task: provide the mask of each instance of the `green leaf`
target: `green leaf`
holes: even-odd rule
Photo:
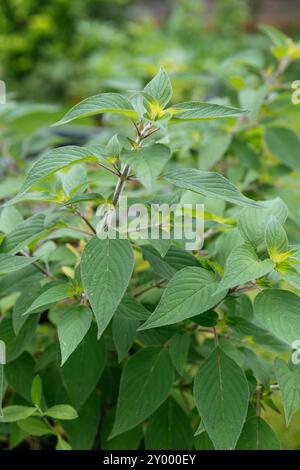
[[[115,418],[115,410],[113,409],[106,414],[103,421],[103,426],[101,434],[101,449],[106,450],[134,450],[138,449],[141,442],[143,438],[143,429],[141,425],[139,425],[130,430],[115,437],[111,439],[110,436]]]
[[[228,149],[232,140],[232,135],[224,132],[217,134],[214,130],[214,136],[201,147],[200,152],[200,156],[199,161],[201,170],[210,170],[223,156]]]
[[[144,91],[147,95],[148,94],[156,100],[162,109],[167,105],[172,97],[173,92],[170,80],[168,76],[163,67],[160,67],[159,71],[151,81],[145,86]]]
[[[116,312],[112,321],[112,336],[118,355],[118,361],[120,362],[127,356],[128,352],[131,347],[136,336],[136,331],[140,324],[140,321],[135,319],[125,317],[120,315]]]
[[[90,309],[82,305],[77,305],[68,307],[67,311],[63,311],[61,318],[58,324],[58,335],[61,353],[61,365],[63,365],[69,357],[75,350],[89,330],[92,320],[92,313]]]
[[[275,263],[281,259],[282,255],[286,254],[288,250],[289,245],[287,235],[283,227],[275,217],[271,217],[266,227],[265,238],[268,251],[270,257]]]
[[[175,368],[180,375],[183,375],[185,366],[187,361],[191,341],[191,337],[189,333],[179,333],[172,337],[169,343],[169,353],[173,364]]]
[[[298,368],[291,370],[289,368],[283,360],[277,358],[274,363],[276,379],[277,379],[279,385],[284,407],[285,417],[286,421],[286,425],[288,426],[294,414],[300,407],[300,369]]]
[[[14,405],[3,408],[3,415],[4,416],[0,417],[0,422],[10,423],[22,420],[27,418],[32,415],[36,412],[36,408],[32,407],[28,407],[19,405]]]
[[[224,200],[238,205],[247,206],[261,207],[261,205],[244,196],[233,184],[220,174],[213,172],[208,172],[199,170],[192,168],[181,168],[171,170],[164,174],[164,178],[171,183],[181,188],[195,192],[205,196]]]
[[[19,224],[18,224],[16,228],[12,230],[5,240],[1,246],[1,252],[15,254],[25,247],[30,243],[35,240],[39,239],[42,235],[46,234],[49,229],[45,225],[45,214],[38,213],[30,217]]]
[[[231,288],[257,279],[269,273],[274,269],[275,265],[269,258],[262,261],[259,259],[253,247],[249,244],[244,244],[233,249],[226,261],[224,275],[218,288],[218,291]]]
[[[289,38],[283,33],[276,28],[272,26],[268,25],[260,25],[259,28],[262,31],[267,35],[276,47],[283,47],[287,46],[289,42]]]
[[[78,416],[77,412],[74,408],[67,404],[62,404],[58,405],[55,405],[48,409],[45,413],[45,415],[50,417],[54,419],[63,420],[72,420],[77,418]]]
[[[10,233],[17,225],[23,221],[23,218],[21,214],[15,207],[11,206],[12,207],[4,207],[1,212],[0,219],[0,231],[5,233],[6,234]]]
[[[108,113],[115,113],[123,115],[135,120],[138,118],[138,113],[134,109],[128,99],[117,93],[102,93],[88,98],[80,102],[68,111],[61,120],[54,124],[56,126],[68,123],[76,119],[79,119],[97,114]]]
[[[6,362],[8,363],[13,361],[18,358],[29,345],[36,331],[37,325],[39,320],[38,316],[34,316],[28,319],[28,321],[23,326],[17,336],[15,334],[13,329],[12,320],[10,316],[6,316],[0,320],[0,338],[5,342],[6,346]]]
[[[147,321],[138,330],[143,330],[176,323],[192,317],[212,308],[222,300],[226,294],[225,290],[215,295],[218,284],[214,276],[208,271],[204,269],[195,267],[187,267],[176,273],[165,290],[161,299],[156,309]]]
[[[33,263],[38,258],[31,257],[19,256],[15,256],[7,254],[0,254],[0,275],[5,274],[16,271],[23,268],[28,265]]]
[[[158,144],[154,144],[135,151],[123,151],[120,157],[123,162],[128,163],[143,185],[148,189],[152,189],[155,180],[162,171],[170,157],[170,149],[166,145]]]
[[[299,156],[298,149],[300,145],[300,140],[297,134],[290,129],[276,126],[273,126],[266,129],[265,136],[267,145],[271,153],[275,155],[283,164],[288,166],[291,170],[300,170],[300,161]]]
[[[41,308],[65,299],[72,297],[72,289],[70,285],[66,283],[56,283],[56,282],[48,285],[46,290],[39,295],[37,297],[33,302],[27,309],[22,315],[27,315]]]
[[[168,112],[172,115],[172,121],[194,121],[203,120],[222,119],[232,117],[238,117],[246,113],[246,111],[241,109],[210,103],[197,101],[193,102],[186,102],[177,104],[166,110]]]
[[[101,398],[99,393],[96,389],[84,404],[78,411],[78,419],[66,421],[62,424],[66,432],[72,447],[75,450],[88,450],[92,449],[97,432],[98,432],[99,422],[101,414]]]
[[[186,414],[173,398],[169,397],[166,401],[151,417],[145,435],[145,446],[147,450],[191,450],[193,442],[193,433],[189,419]]]
[[[148,261],[155,272],[163,278],[167,279],[171,279],[177,271],[184,268],[188,266],[200,266],[198,260],[190,253],[184,250],[171,246],[166,254],[163,258],[153,246],[146,245],[142,247],[143,258]]]
[[[300,272],[287,261],[285,262],[281,262],[277,265],[276,269],[283,279],[292,286],[299,290],[300,290]]]
[[[30,169],[20,190],[21,194],[26,191],[39,182],[42,178],[47,177],[65,168],[80,162],[89,161],[99,161],[99,154],[91,147],[64,146],[53,149],[42,155],[33,165]]]
[[[2,402],[4,391],[4,366],[1,361],[0,364],[0,420],[3,415],[2,406]],[[2,346],[0,341],[0,347]]]
[[[236,447],[236,450],[280,450],[280,443],[277,437],[271,428],[262,418],[258,417],[253,417],[246,421],[246,422],[239,440]]]
[[[14,306],[12,315],[13,327],[15,335],[18,335],[21,329],[29,317],[22,314],[32,305],[35,300],[40,294],[43,290],[39,283],[33,283],[22,291],[16,302]],[[43,310],[43,306],[39,308],[41,309],[37,309],[37,312]]]
[[[32,384],[34,377],[34,372],[35,362],[32,356],[29,353],[25,352],[15,360],[5,365],[5,377],[7,382],[10,386],[17,394],[31,404],[31,390]]]
[[[271,217],[274,216],[282,224],[284,224],[288,215],[288,208],[280,198],[268,201],[264,201],[262,205],[265,209],[249,208],[244,208],[239,215],[238,220],[238,228],[240,233],[244,239],[252,244],[255,248],[265,241],[265,232],[266,226]]]
[[[215,450],[215,448],[210,438],[206,432],[204,431],[197,435],[196,434],[195,441],[195,449],[198,450]]]
[[[48,425],[38,417],[34,417],[32,416],[20,421],[18,421],[18,425],[25,433],[30,435],[39,437],[51,434],[55,435],[55,432],[51,429],[52,428]]]
[[[242,429],[247,414],[249,394],[248,383],[244,373],[236,363],[231,359],[218,347],[217,347],[204,362],[201,366],[196,376],[194,384],[194,395],[195,401],[206,430],[214,445],[217,450],[234,449]]]
[[[38,407],[40,405],[42,397],[42,383],[41,379],[39,375],[36,375],[33,380],[31,388],[31,398],[34,405]]]
[[[254,310],[256,318],[263,327],[280,339],[291,346],[294,341],[300,339],[300,297],[293,293],[285,290],[277,289],[266,289],[255,298],[254,306]]]
[[[62,377],[72,404],[77,410],[84,404],[96,386],[102,374],[106,361],[106,351],[104,342],[101,340],[97,342],[96,327],[93,322],[91,327],[80,344],[66,362],[61,369]]]
[[[87,193],[81,194],[77,194],[63,203],[65,204],[66,206],[76,204],[81,202],[96,201],[100,204],[101,203],[105,202],[105,198],[101,195],[102,194],[89,192]]]
[[[122,373],[116,416],[116,418],[111,437],[115,436],[133,428],[147,418],[162,404],[169,394],[174,378],[174,370],[166,348],[154,347],[149,347],[142,350],[130,357],[125,366]]]
[[[57,441],[56,450],[68,451],[72,449],[68,442],[61,437],[60,434],[57,434]]]
[[[98,338],[100,338],[106,328],[117,308],[127,288],[132,274],[134,262],[133,254],[131,246],[128,240],[114,239],[100,239],[94,236],[86,246],[82,255],[81,264],[81,272],[83,284],[89,299],[98,324]]]
[[[115,313],[112,322],[112,336],[118,355],[118,361],[121,362],[126,356],[135,339],[138,326],[150,316],[150,312],[140,303],[133,297],[128,295],[125,295]]]

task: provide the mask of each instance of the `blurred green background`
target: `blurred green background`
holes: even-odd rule
[[[268,39],[257,32],[256,26],[260,23],[272,24],[282,29],[290,35],[297,36],[300,30],[300,3],[293,0],[114,0],[53,0],[49,2],[42,0],[1,0],[0,13],[0,78],[6,82],[8,90],[15,93],[19,99],[62,102],[74,102],[83,97],[105,90],[135,89],[142,86],[156,71],[160,64],[164,65],[174,82],[176,92],[188,98],[205,93],[210,97],[218,94],[220,87],[228,85],[228,72],[224,75],[223,62],[234,54],[246,49],[253,54],[253,60],[263,60],[256,51],[268,49]]]
[[[0,197],[8,197],[17,192],[19,183],[22,179],[23,160],[36,154],[49,144],[57,143],[64,136],[48,132],[48,125],[62,115],[63,110],[87,96],[105,91],[140,89],[156,72],[162,64],[170,74],[175,92],[174,101],[197,99],[205,100],[226,95],[232,104],[238,104],[236,98],[238,92],[246,83],[255,85],[256,73],[249,73],[249,67],[265,70],[272,61],[269,38],[260,32],[257,25],[264,23],[274,25],[296,40],[300,39],[300,3],[293,0],[67,0],[1,0],[0,13],[0,79],[6,82],[9,104],[4,116],[0,109],[1,159],[0,174],[6,177],[1,184]],[[281,438],[284,448],[300,450],[300,413],[295,416],[289,428],[285,428],[283,414],[268,410],[268,420]],[[287,72],[287,82],[300,78],[300,60],[290,66]],[[15,174],[16,158],[21,169],[19,179]],[[276,392],[274,400],[281,410],[281,405]],[[19,121],[30,111],[31,119]],[[80,143],[81,136],[76,135],[75,143]]]

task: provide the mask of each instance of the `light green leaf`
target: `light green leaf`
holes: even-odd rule
[[[71,420],[75,419],[79,416],[78,415],[75,409],[69,405],[67,404],[62,404],[58,405],[55,405],[48,409],[45,413],[45,415],[55,419],[62,420]]]
[[[277,265],[276,269],[277,271],[286,282],[297,289],[300,290],[300,271],[299,271],[287,261],[285,262],[281,262]]]
[[[220,348],[216,348],[200,367],[194,382],[194,398],[205,428],[214,445],[217,450],[226,450],[234,449],[242,429],[247,414],[249,395],[248,383],[244,373],[237,364],[224,353]]]
[[[289,38],[286,35],[276,28],[270,25],[260,25],[259,28],[262,31],[267,35],[276,47],[283,47],[287,46],[289,42]]]
[[[36,375],[33,380],[31,388],[31,397],[32,401],[35,406],[39,406],[41,402],[42,396],[42,383],[41,379],[39,375]]]
[[[215,295],[218,284],[214,276],[208,271],[204,269],[195,267],[187,267],[176,273],[165,290],[161,299],[156,309],[147,321],[138,330],[143,330],[176,323],[192,317],[212,308],[222,300],[226,294],[225,290]]]
[[[213,138],[211,138],[201,147],[199,156],[200,168],[202,170],[210,170],[223,156],[228,149],[232,140],[232,135],[223,132],[218,134],[214,134]]]
[[[154,347],[148,347],[131,356],[124,367],[122,374],[115,422],[111,436],[112,437],[131,429],[147,418],[162,404],[169,394],[174,378],[174,370],[166,348]]]
[[[18,425],[25,433],[30,435],[33,436],[41,437],[42,436],[51,434],[55,435],[55,432],[51,429],[52,428],[48,425],[38,417],[34,417],[32,416],[20,421],[18,421]]]
[[[238,117],[246,113],[247,111],[236,108],[211,103],[196,101],[194,102],[186,102],[177,104],[166,110],[168,112],[172,115],[172,121],[193,121],[203,120],[222,119],[232,117]]]
[[[282,255],[286,254],[288,250],[289,245],[287,235],[283,227],[275,217],[271,217],[266,227],[265,238],[268,251],[270,257],[275,263],[281,259]]]
[[[135,120],[138,118],[138,113],[134,109],[128,99],[117,93],[100,93],[102,94],[95,95],[84,100],[79,103],[72,108],[65,115],[61,120],[54,124],[56,126],[68,123],[74,120],[97,114],[108,113],[115,113],[123,115]]]
[[[253,247],[249,244],[245,244],[234,248],[226,260],[224,275],[218,288],[218,292],[222,290],[227,289],[253,281],[269,273],[274,269],[275,265],[269,258],[262,261],[259,259]]]
[[[294,341],[300,339],[300,297],[293,293],[285,290],[277,289],[266,289],[255,298],[254,307],[255,316],[262,326],[283,341],[291,346]]]
[[[192,168],[182,168],[171,170],[164,174],[164,178],[171,183],[181,188],[189,190],[206,196],[224,200],[238,205],[247,206],[261,207],[261,205],[244,196],[231,182],[221,175],[217,173],[203,171]]]
[[[33,241],[39,239],[42,235],[46,234],[50,227],[45,227],[45,220],[46,218],[44,214],[39,213],[34,215],[23,221],[14,228],[6,238],[1,246],[1,252],[6,253],[15,254],[25,247]]]
[[[193,434],[190,422],[186,414],[183,410],[171,396],[151,417],[145,435],[145,446],[147,450],[191,450],[193,441]]]
[[[0,219],[0,231],[1,231],[7,234],[11,232],[17,225],[23,221],[23,218],[21,213],[13,206],[9,207],[4,207],[1,212]]]
[[[38,258],[31,257],[19,256],[15,256],[7,254],[0,254],[0,275],[5,274],[16,271],[23,268],[28,265],[33,263]]]
[[[246,421],[246,422],[239,440],[236,447],[236,450],[280,450],[280,443],[277,437],[272,429],[262,418],[258,417],[252,417]]]
[[[289,368],[283,360],[277,358],[274,363],[276,379],[277,379],[279,385],[284,407],[286,423],[288,426],[294,414],[300,407],[300,369],[298,368],[291,370]]]
[[[159,71],[151,81],[145,86],[144,91],[147,95],[148,94],[156,100],[162,109],[167,105],[171,98],[173,93],[171,83],[169,78],[163,67],[160,67]]]
[[[0,422],[10,423],[25,419],[32,415],[36,412],[36,408],[32,407],[28,407],[19,405],[11,405],[13,406],[8,406],[4,408],[3,409],[3,415],[4,416],[0,417]]]
[[[92,320],[92,312],[88,307],[81,305],[73,305],[68,308],[67,311],[63,311],[58,326],[58,335],[61,353],[61,365],[63,365],[69,357],[75,350],[89,330]]]
[[[128,151],[124,150],[121,154],[121,160],[126,163],[128,163],[138,178],[146,188],[151,189],[153,186],[155,180],[160,174],[170,157],[170,150],[167,146],[160,144],[154,144],[135,151]]]
[[[249,208],[244,208],[239,215],[238,222],[238,228],[240,233],[245,240],[251,243],[254,247],[258,247],[264,240],[266,226],[271,217],[274,216],[282,225],[286,221],[288,214],[288,209],[285,203],[279,198],[269,201],[265,201],[261,204],[265,209]]]
[[[22,186],[20,192],[25,192],[41,180],[41,179],[72,165],[86,161],[99,161],[100,157],[95,148],[91,147],[67,146],[55,148],[42,155],[33,165],[30,169]]]
[[[267,145],[271,153],[275,155],[283,164],[288,166],[291,170],[300,170],[300,159],[298,150],[300,146],[300,140],[298,136],[295,132],[290,129],[276,126],[273,126],[266,129],[265,136]]]
[[[39,295],[27,309],[22,315],[27,315],[42,307],[48,306],[50,304],[72,297],[72,289],[69,284],[65,283],[51,283],[47,289]]]
[[[83,284],[89,299],[98,324],[98,338],[102,335],[116,310],[127,288],[132,274],[134,262],[132,249],[128,240],[114,239],[100,239],[94,236],[86,246],[83,253],[81,261],[81,272]]]

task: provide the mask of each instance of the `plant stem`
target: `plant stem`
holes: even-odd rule
[[[42,266],[37,262],[33,262],[32,265],[37,269],[43,273],[43,274],[52,279],[55,280],[57,279],[51,272]],[[25,251],[26,250],[21,250],[20,252],[23,256],[28,257],[30,257],[30,254]]]
[[[261,387],[262,386],[258,385],[256,390],[257,394],[256,411],[256,416],[258,416],[259,417],[261,413]]]
[[[130,168],[129,164],[125,164],[125,165],[119,177],[119,180],[116,186],[113,197],[112,202],[112,203],[115,207],[117,204],[123,189],[126,181],[128,178],[130,170]],[[141,129],[143,130],[139,131],[135,140],[135,142],[139,147],[142,142],[148,135],[146,134],[149,129],[150,129],[152,124],[148,123]],[[135,151],[134,146],[132,146],[132,151]],[[137,128],[135,124],[136,130]]]
[[[95,229],[84,215],[82,214],[81,213],[77,208],[76,210],[75,208],[74,213],[80,217],[91,230],[94,234],[96,234],[96,230]]]
[[[160,286],[167,281],[165,280],[167,279],[161,279],[161,280],[155,283],[156,284],[151,284],[150,286],[146,287],[143,289],[133,294],[134,298],[135,297],[139,296],[154,288],[162,287]]]

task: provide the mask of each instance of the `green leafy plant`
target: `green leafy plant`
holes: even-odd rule
[[[46,150],[31,166],[18,194],[5,203],[1,213],[0,284],[5,310],[0,326],[0,337],[6,347],[6,364],[0,366],[0,392],[4,402],[0,426],[4,441],[14,448],[31,436],[40,437],[34,444],[43,448],[72,449],[280,449],[281,443],[266,418],[269,409],[280,413],[280,392],[287,425],[300,407],[299,368],[291,355],[300,336],[300,247],[296,232],[298,225],[296,183],[299,167],[295,144],[298,130],[283,125],[276,110],[287,105],[280,81],[288,65],[299,56],[299,46],[274,29],[264,28],[273,42],[274,64],[259,75],[252,61],[249,66],[255,77],[255,88],[245,86],[238,92],[239,104],[233,107],[221,100],[174,103],[171,82],[163,67],[141,92],[103,93],[83,100],[66,113],[54,126],[69,124],[76,120],[106,113],[116,132],[104,143],[95,135],[83,146],[70,145]],[[117,207],[124,193],[132,203],[141,201],[146,205],[180,202],[204,204],[204,247],[187,252],[184,240],[170,239],[99,238],[98,225],[101,220],[97,209],[102,206]],[[191,128],[201,133],[200,150],[189,137]],[[269,185],[268,174],[281,174],[279,187]],[[29,213],[38,204],[40,211]],[[184,141],[185,159],[181,154]]]

